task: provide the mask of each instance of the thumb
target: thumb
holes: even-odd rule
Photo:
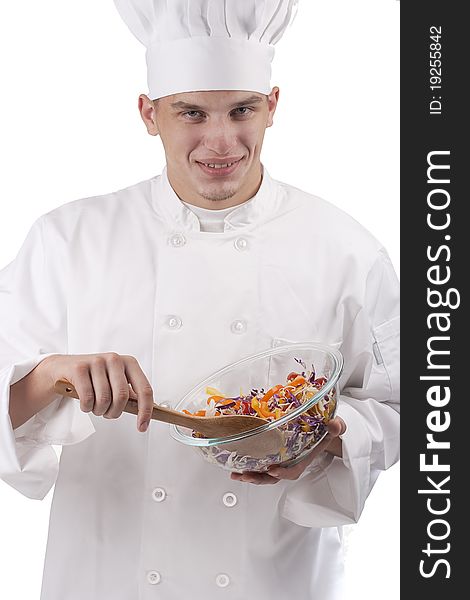
[[[331,437],[337,437],[344,434],[347,428],[346,424],[341,417],[335,417],[328,422],[327,427],[328,432]]]

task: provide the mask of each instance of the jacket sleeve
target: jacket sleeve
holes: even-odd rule
[[[368,274],[362,304],[341,345],[345,367],[340,382],[341,390],[337,413],[347,423],[347,429],[342,438],[342,459],[323,452],[287,491],[283,508],[283,516],[300,525],[312,527],[338,526],[358,521],[367,498],[380,472],[394,464],[399,459],[399,284],[391,262],[383,248]]]
[[[45,230],[47,217],[41,217],[32,226],[15,260],[0,271],[0,478],[26,496],[36,499],[43,499],[55,482],[58,471],[58,458],[52,445],[73,444],[85,439],[95,430],[88,415],[79,410],[78,403],[68,398],[59,398],[38,413],[17,429],[13,430],[9,414],[10,387],[29,373],[46,357],[54,354],[67,352],[67,333],[66,272],[64,266],[64,254],[53,234]]]

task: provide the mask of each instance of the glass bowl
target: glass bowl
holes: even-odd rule
[[[264,416],[271,413],[266,424],[250,431],[221,438],[205,438],[188,428],[171,425],[170,432],[173,438],[182,443],[194,447],[211,463],[232,472],[255,471],[264,472],[272,465],[290,466],[302,460],[326,435],[326,423],[335,416],[339,392],[337,383],[343,368],[343,358],[338,350],[322,344],[305,342],[282,345],[242,359],[217,371],[205,379],[187,393],[174,408],[179,411],[186,411],[192,414],[200,410],[206,410],[206,416],[216,414],[215,407],[225,401],[233,407],[242,404],[256,416]],[[278,453],[262,456],[250,456],[233,449],[237,442],[275,428],[282,433],[283,444]],[[275,385],[282,389],[277,395],[272,392]],[[282,410],[274,410],[281,402]],[[269,392],[272,396],[262,404],[263,399],[269,397]],[[224,415],[229,409],[220,409]],[[214,400],[223,396],[223,400]]]

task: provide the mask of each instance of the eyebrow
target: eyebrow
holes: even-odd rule
[[[187,103],[182,101],[178,101],[171,104],[171,108],[178,109],[203,110],[205,108],[192,103]],[[243,105],[250,104],[261,103],[264,99],[258,96],[253,95],[238,102],[230,106],[232,109]]]

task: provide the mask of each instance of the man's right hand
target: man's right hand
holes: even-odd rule
[[[44,359],[35,369],[37,377],[46,378],[46,386],[52,391],[57,380],[64,379],[73,384],[79,396],[81,410],[109,419],[116,419],[121,415],[129,398],[138,400],[137,429],[144,433],[148,428],[153,407],[153,389],[135,357],[111,352],[96,354],[61,355],[52,355]]]

